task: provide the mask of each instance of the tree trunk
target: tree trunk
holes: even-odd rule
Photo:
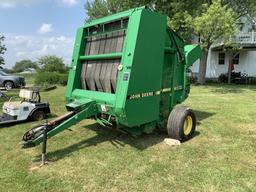
[[[231,70],[232,66],[233,55],[231,51],[229,54],[229,59],[228,72],[228,84],[231,84],[231,78],[232,68]]]
[[[198,84],[203,85],[206,83],[206,76],[207,62],[209,51],[209,49],[204,49],[202,55],[200,62],[199,71]]]

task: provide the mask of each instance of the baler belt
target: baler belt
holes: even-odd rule
[[[82,67],[81,78],[82,88],[95,91],[106,92],[110,93],[115,92],[116,88],[118,72],[118,67],[120,64],[120,59],[116,59],[112,60],[102,59],[104,60],[99,60],[95,61],[93,60],[84,62]],[[122,52],[124,43],[125,35],[125,31],[119,31],[101,35],[95,36],[87,38],[85,53],[85,55],[92,55],[112,53],[118,52]]]
[[[116,89],[116,85],[118,73],[118,66],[120,65],[120,61],[119,60],[115,60],[112,68],[111,75],[111,84],[114,91],[115,93]]]
[[[93,90],[95,91],[96,89],[94,79],[94,75],[96,67],[97,61],[88,61],[87,68],[85,76],[86,82],[88,86],[89,90]]]
[[[86,89],[86,82],[85,77],[87,66],[87,61],[86,61],[82,64],[83,68],[82,66],[81,76],[81,80],[82,88],[85,89]]]
[[[105,90],[103,91],[111,93],[111,74],[113,66],[113,60],[108,60],[108,64],[106,66],[106,73],[104,79]]]
[[[94,75],[94,79],[96,86],[97,90],[102,92],[103,91],[103,87],[100,81],[100,76],[102,65],[102,61],[98,61],[98,62],[95,67],[96,67]]]

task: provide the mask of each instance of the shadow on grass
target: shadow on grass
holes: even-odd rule
[[[244,92],[246,90],[244,90],[240,88],[230,88],[224,87],[220,87],[218,88],[213,89],[210,91],[214,93],[227,94],[231,94],[229,93],[234,94],[239,94]]]
[[[224,94],[228,94],[233,93],[231,94],[241,93],[245,91],[244,88],[246,88],[246,85],[242,85],[230,84],[232,85],[227,84],[223,84],[219,83],[220,84],[208,84],[207,87],[209,87],[211,92],[216,93]]]
[[[47,115],[47,119],[57,118],[59,116],[53,113],[51,113]]]
[[[184,142],[188,142],[192,139],[193,139],[201,134],[200,132],[196,130],[194,134],[191,139],[190,139]]]
[[[254,85],[246,85],[232,84],[216,83],[210,83],[206,85],[205,86],[211,89],[209,90],[214,93],[227,94],[239,94],[245,92],[247,90],[249,90],[256,91],[256,86]]]
[[[206,111],[193,110],[196,116],[197,120],[197,124],[199,124],[200,126],[201,122],[202,121],[210,117],[215,115],[217,113],[204,112]]]
[[[85,127],[84,128],[90,129],[96,132],[98,134],[97,135],[93,137],[79,142],[65,148],[54,151],[47,153],[47,159],[50,161],[57,161],[69,155],[74,152],[84,148],[92,146],[96,146],[101,143],[106,142],[110,142],[114,147],[118,148],[122,148],[126,145],[129,145],[134,147],[140,150],[143,150],[149,147],[157,144],[162,142],[167,136],[167,134],[157,131],[157,130],[150,134],[143,134],[137,137],[134,137],[129,134],[118,131],[116,129],[103,127],[97,124],[93,124]],[[37,156],[35,160],[36,161],[40,161],[41,156]]]
[[[163,142],[164,139],[168,137],[168,135],[162,131],[156,130],[153,133],[149,134],[143,134],[137,137],[133,137],[132,135],[115,130],[117,129],[103,127],[97,124],[93,124],[85,127],[84,128],[88,129],[88,128],[96,132],[98,134],[97,135],[93,137],[79,142],[64,148],[54,151],[47,153],[47,160],[51,161],[52,162],[60,160],[76,151],[80,150],[84,148],[92,146],[96,146],[101,143],[106,142],[110,142],[114,147],[122,149],[126,145],[127,145],[131,146],[139,150],[144,150],[150,147],[160,143]],[[37,162],[41,160],[41,156],[36,156],[34,162]],[[196,131],[193,137],[193,138],[199,136],[200,132]]]

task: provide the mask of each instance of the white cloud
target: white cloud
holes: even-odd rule
[[[71,6],[78,4],[78,0],[61,0],[62,3],[66,5]]]
[[[15,7],[19,5],[24,6],[29,6],[36,3],[40,1],[41,0],[0,0],[0,8],[11,8]]]
[[[39,33],[41,34],[45,34],[53,31],[53,27],[52,24],[48,24],[44,23],[44,25],[43,23],[39,29]]]
[[[62,36],[56,37],[52,37],[30,36],[22,36],[6,34],[5,44],[8,50],[4,56],[6,65],[5,66],[5,67],[10,68],[18,61],[25,59],[36,60],[40,57],[46,55],[56,55],[63,58],[66,64],[69,64],[71,60],[74,40],[74,38]]]
[[[0,7],[3,8],[10,8],[15,7],[15,4],[14,4],[7,2],[0,2]]]

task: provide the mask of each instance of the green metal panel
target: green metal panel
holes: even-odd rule
[[[125,106],[125,112],[127,119],[127,124],[124,125],[131,127],[139,125],[158,120],[159,116],[159,105],[160,99],[159,95],[147,96],[147,94],[161,90],[161,81],[164,49],[166,26],[166,17],[154,12],[143,9],[140,14],[140,21],[137,34],[136,39],[132,39],[135,44],[133,44],[133,50],[129,50],[129,41],[127,45],[126,53],[131,54],[130,58],[126,64],[131,67],[129,75],[129,81],[127,93],[127,97],[134,95],[140,94],[144,94],[146,98],[133,99],[126,101]],[[137,21],[138,15],[133,14],[129,19],[132,25],[133,19]]]
[[[186,45],[184,49],[185,50],[186,58],[186,65],[189,67],[193,65],[193,63],[201,57],[202,53],[201,47],[198,45]]]
[[[133,60],[137,37],[141,19],[141,10],[136,10],[138,11],[133,11],[129,18],[129,21],[125,44],[121,62],[122,66],[123,64],[123,68],[124,69],[119,72],[117,88],[116,103],[116,108],[115,110],[117,114],[122,115],[123,115],[124,111],[124,106],[127,98],[127,94],[129,82],[129,78],[131,70],[132,62]],[[127,82],[123,80],[125,75],[128,76]]]
[[[111,54],[106,54],[92,55],[84,56],[80,56],[80,60],[96,60],[107,59],[111,59],[120,58],[122,57],[122,53],[109,53]]]
[[[107,93],[101,92],[89,91],[87,90],[75,89],[72,94],[72,98],[80,100],[81,99],[85,98],[92,99],[96,101],[101,104],[107,104],[113,106],[115,105],[116,97],[114,94]]]
[[[85,32],[83,28],[79,28],[77,32],[74,48],[73,53],[72,60],[69,73],[68,86],[67,84],[66,97],[67,101],[70,101],[72,98],[72,91],[76,88],[81,86],[80,76],[82,67],[80,57],[80,55],[82,55],[85,49],[85,45],[84,40]]]
[[[105,23],[109,23],[107,22],[118,20],[118,19],[128,17],[133,13],[138,10],[142,10],[145,9],[145,6],[141,6],[143,7],[140,7],[132,9],[126,11],[111,15],[106,17],[91,21],[85,24],[87,25],[83,26],[86,28],[100,24]]]

